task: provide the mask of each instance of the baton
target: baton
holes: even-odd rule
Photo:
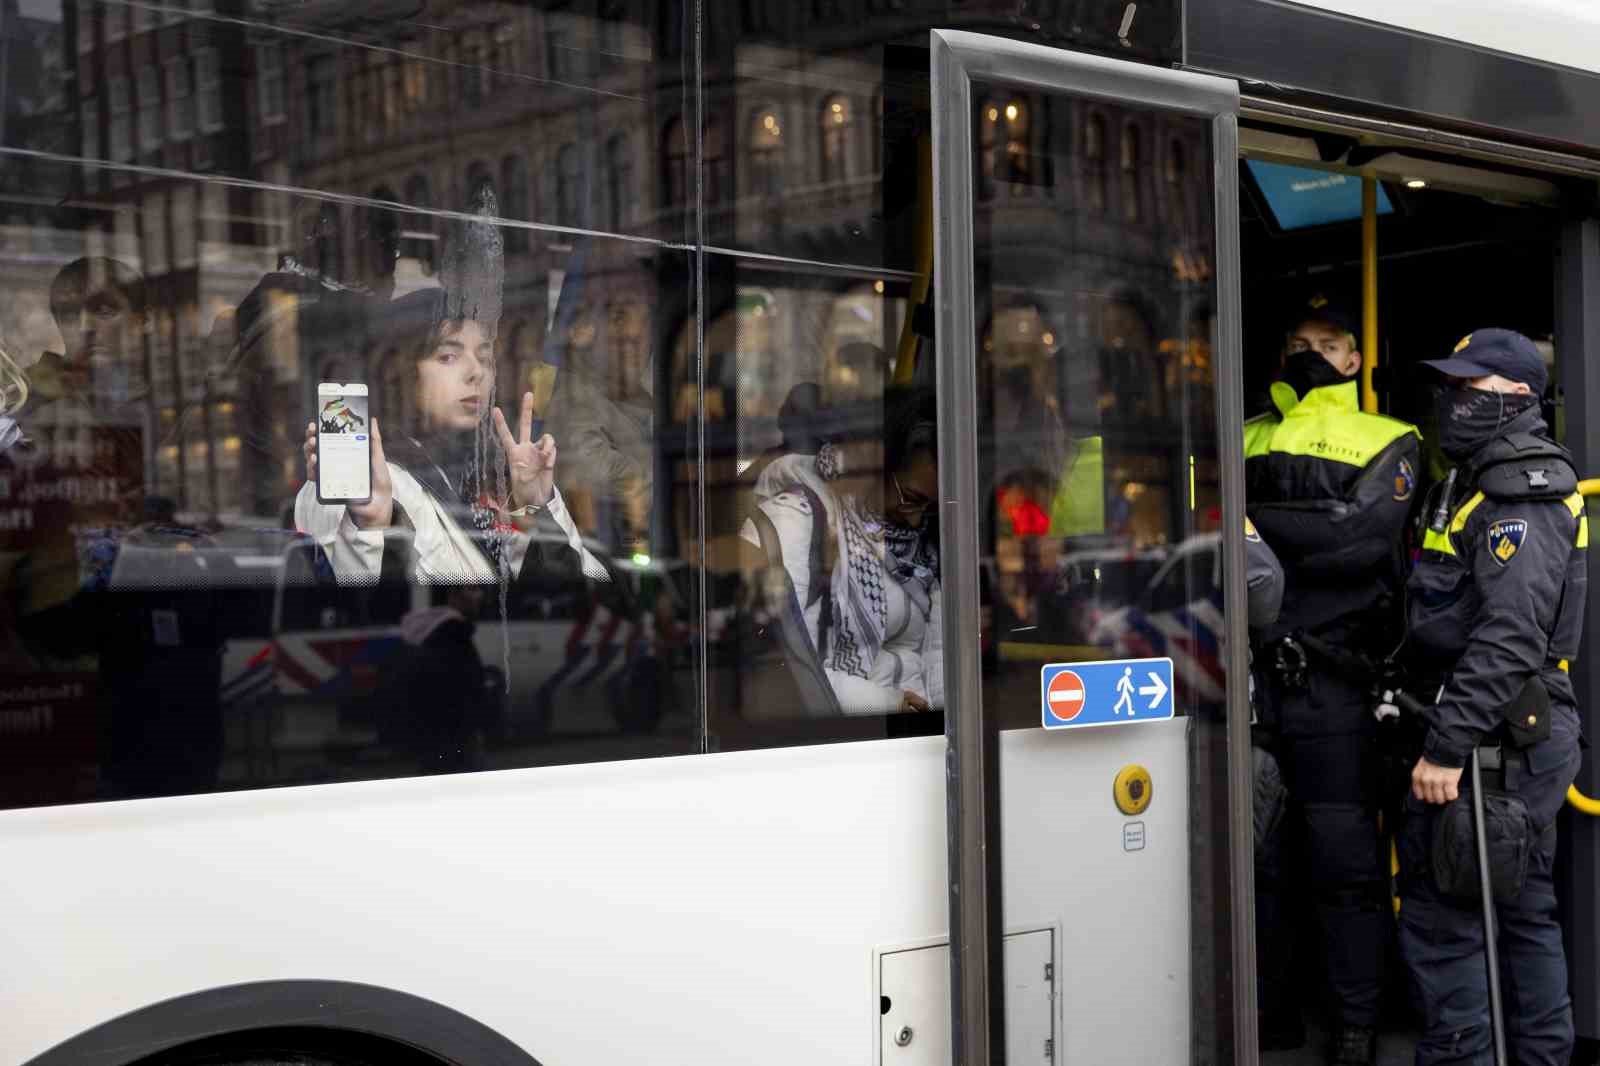
[[[1479,749],[1474,748],[1471,757],[1472,815],[1476,848],[1483,922],[1494,1059],[1495,1066],[1506,1066],[1507,1060],[1502,994],[1498,964],[1498,951],[1496,939],[1496,920],[1488,855],[1486,823]]]

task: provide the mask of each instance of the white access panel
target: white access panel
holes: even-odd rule
[[[1007,936],[1004,941],[1006,1046],[1006,1056],[1009,1066],[1053,1066],[1055,1060],[1054,936],[1052,930],[1039,930]]]
[[[883,952],[879,957],[880,1008],[887,1007],[879,1016],[879,1066],[948,1066],[951,1060],[950,1029],[950,975],[948,943],[942,941],[917,947]],[[1051,1066],[1055,1062],[1054,931],[1046,928],[1008,933],[1004,945],[1007,984],[1005,1005],[1008,1066]]]

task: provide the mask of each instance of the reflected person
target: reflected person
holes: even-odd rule
[[[399,337],[401,357],[413,361],[411,419],[386,445],[379,417],[372,418],[372,490],[367,503],[323,504],[316,500],[316,426],[308,423],[305,447],[308,480],[296,499],[296,524],[326,549],[340,583],[375,583],[383,567],[386,529],[405,528],[413,534],[410,576],[425,583],[490,583],[516,579],[531,568],[575,572],[594,580],[609,580],[605,568],[588,552],[555,484],[556,442],[549,434],[532,439],[533,397],[524,393],[516,434],[490,398],[495,371],[491,331],[469,311],[453,303],[446,291],[431,288],[392,302],[385,311],[386,327]]]

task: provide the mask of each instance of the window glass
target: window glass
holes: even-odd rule
[[[870,274],[823,274],[753,261],[717,258],[708,273],[705,377],[709,724],[718,748],[932,733],[942,730],[943,678],[937,524],[931,504],[938,492],[931,346],[908,332],[909,285]],[[677,347],[673,382],[692,380],[687,345]]]
[[[0,305],[0,806],[19,806],[701,752],[698,414],[674,422],[663,387],[674,344],[697,336],[683,211],[668,230],[654,181],[663,131],[687,109],[683,70],[627,4],[610,14],[608,63],[594,63],[595,20],[561,5],[428,5],[409,19],[349,21],[338,5],[299,6],[272,26],[207,20],[108,43],[89,34],[82,62],[98,73],[63,96],[58,63],[7,68],[32,85],[7,95],[0,187],[8,196],[7,288]],[[73,28],[24,12],[41,48],[79,57]],[[345,467],[369,474],[368,499],[331,499]],[[80,152],[110,165],[67,165]],[[91,4],[95,18],[126,8]]]
[[[928,87],[927,30],[935,28],[1006,35],[1065,48],[1106,52],[1121,58],[1169,64],[1181,62],[1179,4],[1172,0],[1128,4],[1030,3],[972,0],[930,7],[891,0],[708,0],[704,5],[704,82],[706,123],[719,122],[729,138],[724,152],[705,151],[707,240],[718,247],[915,272],[926,254],[916,240],[915,187],[920,130],[913,117]],[[1007,195],[1042,196],[1038,171],[1048,158],[1044,130],[1073,131],[1036,113],[1023,95],[1013,93],[993,100],[996,118],[975,129],[993,151],[983,157],[980,185],[998,168],[1012,173]],[[736,181],[715,174],[730,161]]]
[[[879,685],[880,627],[807,636],[826,661],[820,687],[798,688],[772,613],[783,575],[763,549],[751,502],[769,462],[832,442],[851,465],[827,489],[858,513],[918,510],[925,468],[896,466],[929,371],[931,230],[926,15],[898,2],[715,0],[703,4],[421,3],[394,15],[341,4],[287,4],[247,26],[205,0],[163,4],[159,20],[118,3],[81,0],[71,5],[23,4],[14,19],[0,142],[12,283],[0,301],[0,345],[17,372],[0,420],[6,531],[1,692],[34,725],[0,716],[0,736],[27,735],[5,803],[31,803],[684,750],[939,729],[939,715],[836,694],[826,671]],[[524,391],[559,448],[556,484],[578,543],[540,541],[534,559],[570,554],[607,573],[561,588],[471,587],[452,600],[427,569],[438,539],[384,535],[372,586],[340,582],[343,564],[294,506],[307,474],[301,438],[323,380],[368,385],[366,417],[414,429],[427,414],[409,302],[468,298],[494,399],[515,421]],[[472,753],[428,764],[417,732],[395,734],[372,699],[412,614],[452,604],[470,622],[485,707],[502,707],[508,727],[427,726]],[[1068,6],[1021,27],[1004,4],[967,0],[937,22],[992,30],[1001,19],[1025,37],[1168,64],[1177,59],[1176,0],[1088,15]],[[985,173],[1000,199],[1051,197],[1059,137],[1089,135],[1046,101],[998,93]],[[1076,338],[1115,334],[1140,353],[1165,339],[1085,287],[1027,321]],[[447,496],[467,491],[452,462],[511,476],[488,460],[499,438],[486,430],[483,450],[401,453]],[[173,702],[206,722],[195,765],[180,765],[177,720],[135,714],[184,671],[196,678]],[[914,561],[892,560],[886,522],[866,535],[902,601],[928,616],[915,573],[930,542],[897,543]],[[470,559],[506,530],[471,499],[444,507]],[[1101,201],[1122,215],[1110,169],[1123,161],[1116,122],[1100,132]],[[1174,507],[1182,493],[1153,474],[1135,509]],[[936,679],[900,687],[937,709]],[[696,698],[700,662],[712,663],[709,708]],[[1135,169],[1167,156],[1152,133]],[[490,556],[497,574],[523,573],[515,558]],[[1171,417],[1160,394],[1139,401],[1155,417]],[[130,680],[116,690],[88,680],[101,673]],[[1179,174],[1205,174],[1192,147]]]
[[[982,711],[994,728],[1038,731],[1044,716],[1040,679],[1047,665],[1155,658],[1172,660],[1172,684],[1126,669],[1116,692],[1093,709],[1114,721],[1187,716],[1186,757],[1203,781],[1227,764],[1225,629],[1220,561],[1219,430],[1211,353],[1216,299],[1211,123],[1203,119],[1055,93],[1021,93],[1005,85],[973,85],[975,130],[992,121],[995,137],[974,147],[993,159],[991,194],[975,205],[974,287],[980,566],[982,577]],[[1194,1043],[1205,1060],[1228,1058],[1231,1022],[1215,995],[1232,981],[1227,899],[1212,888],[1227,881],[1229,866],[1226,796],[1197,784],[1181,797],[1191,827]],[[1048,703],[1067,722],[1087,710],[1080,678]],[[1158,170],[1150,146],[1176,144],[1191,166]],[[1111,151],[1119,178],[1108,206],[1102,178]],[[1177,196],[1182,211],[1150,204],[1151,193]],[[1028,820],[1028,811],[1010,810],[1011,826]]]

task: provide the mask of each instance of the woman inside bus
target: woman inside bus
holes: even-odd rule
[[[757,481],[754,508],[742,536],[781,564],[788,581],[780,594],[791,602],[768,605],[802,623],[813,665],[820,665],[840,711],[849,715],[937,709],[943,701],[938,547],[933,503],[938,491],[933,396],[922,390],[896,390],[885,398],[885,435],[882,444],[881,477],[858,478],[850,465],[879,466],[860,457],[869,449],[838,442],[825,443],[816,455],[794,454],[772,461]]]
[[[532,573],[580,575],[596,581],[609,581],[607,569],[588,552],[554,482],[557,445],[549,434],[533,439],[533,396],[524,393],[515,434],[500,408],[489,403],[494,371],[492,329],[441,288],[419,291],[384,306],[379,334],[395,338],[415,359],[410,424],[385,442],[378,417],[372,417],[372,485],[368,502],[339,505],[318,503],[316,489],[316,425],[309,423],[304,447],[308,477],[296,500],[296,526],[323,546],[341,583],[375,583],[383,569],[387,528],[403,527],[412,531],[410,578],[426,583],[491,583]]]

